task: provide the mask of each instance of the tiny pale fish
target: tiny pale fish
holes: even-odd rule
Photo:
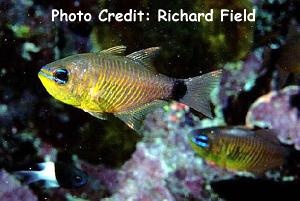
[[[16,177],[21,179],[25,183],[29,185],[35,183],[40,183],[40,185],[46,188],[56,188],[60,187],[69,189],[78,188],[82,187],[88,183],[88,175],[83,171],[79,169],[72,164],[61,162],[55,162],[49,161],[47,162],[39,163],[13,172]]]

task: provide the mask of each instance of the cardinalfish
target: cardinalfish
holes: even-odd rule
[[[264,129],[253,131],[244,127],[215,127],[213,128],[209,128],[193,130],[189,135],[191,146],[195,152],[206,160],[226,169],[236,171],[248,171],[258,175],[262,174],[268,170],[282,166],[284,163],[287,155],[287,151],[285,147],[281,146],[272,130]]]
[[[106,119],[108,114],[112,114],[124,121],[128,126],[138,131],[141,127],[143,121],[146,115],[151,111],[166,104],[168,100],[173,100],[181,102],[200,112],[209,117],[212,117],[210,106],[210,92],[218,83],[221,72],[220,70],[211,72],[200,76],[186,79],[175,79],[156,72],[151,62],[152,58],[158,53],[160,48],[154,47],[135,52],[126,56],[122,56],[126,50],[126,46],[118,46],[96,53],[89,53],[73,55],[46,65],[40,71],[38,75],[42,83],[48,92],[55,98],[65,103],[81,109],[100,119]]]
[[[65,163],[61,162],[53,162],[49,161],[49,162],[40,163],[14,172],[14,175],[23,180],[27,185],[39,182],[46,188],[55,188],[59,187],[71,189],[76,188],[82,187],[87,184],[88,180],[87,174],[83,171],[70,164]]]

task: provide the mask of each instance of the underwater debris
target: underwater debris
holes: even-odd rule
[[[294,144],[296,149],[300,151],[300,127],[299,106],[299,102],[293,104],[293,98],[297,96],[300,92],[300,86],[289,86],[279,91],[272,91],[269,93],[260,97],[251,107],[248,112],[246,118],[246,125],[250,127],[256,127],[275,129],[277,136],[281,142],[288,144]]]
[[[38,199],[28,187],[26,186],[21,185],[19,181],[18,181],[12,176],[2,169],[1,171],[0,169],[0,200],[3,201],[21,201],[19,200],[26,201],[38,201]]]

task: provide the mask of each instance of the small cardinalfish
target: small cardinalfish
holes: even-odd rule
[[[285,147],[281,146],[272,130],[264,129],[253,131],[244,127],[240,127],[217,127],[193,130],[189,135],[191,146],[195,152],[206,160],[226,169],[236,171],[246,171],[260,175],[268,170],[282,166],[286,159],[288,153]]]
[[[100,119],[106,119],[108,114],[112,114],[119,118],[134,130],[139,131],[146,115],[153,110],[166,104],[168,100],[175,100],[183,103],[187,105],[209,117],[212,117],[210,106],[210,93],[214,87],[218,84],[221,71],[214,71],[200,76],[187,79],[176,79],[157,73],[151,63],[151,59],[157,54],[160,48],[154,47],[135,52],[126,56],[122,56],[126,50],[126,46],[118,46],[96,53],[89,53],[74,55],[48,64],[41,69],[38,75],[42,83],[46,89],[54,98],[83,110]]]
[[[30,167],[23,168],[27,170],[14,171],[14,175],[22,180],[27,184],[31,184],[39,182],[43,187],[48,188],[55,188],[59,187],[71,189],[81,187],[87,184],[87,174],[83,171],[70,164],[68,164],[61,162],[51,162],[47,162],[36,164]]]

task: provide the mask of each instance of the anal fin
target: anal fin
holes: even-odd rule
[[[87,112],[93,116],[97,118],[102,120],[106,120],[107,118],[107,114],[98,112],[94,112],[86,111]]]
[[[115,116],[119,118],[124,122],[131,128],[138,132],[139,132],[142,126],[142,124],[148,113],[158,108],[163,106],[163,105],[167,104],[167,102],[162,100],[157,100],[150,103],[148,103],[132,110],[115,114]]]

